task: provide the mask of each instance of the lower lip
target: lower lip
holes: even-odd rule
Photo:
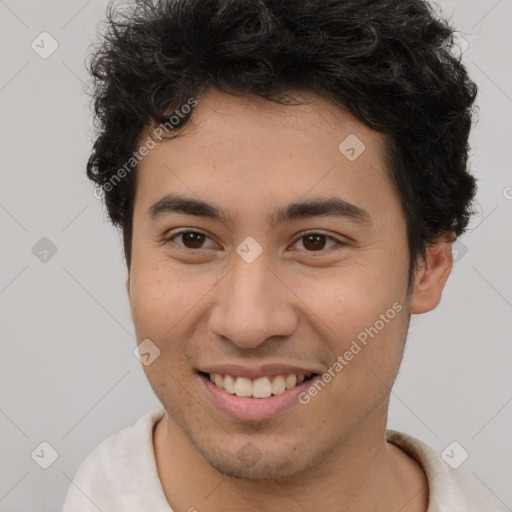
[[[206,377],[200,374],[199,377],[208,394],[216,406],[233,418],[242,421],[253,422],[269,420],[277,417],[294,405],[299,404],[298,396],[308,388],[315,379],[309,379],[298,385],[278,395],[272,395],[267,398],[254,398],[240,397],[228,393],[214,384]]]

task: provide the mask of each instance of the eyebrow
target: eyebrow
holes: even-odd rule
[[[326,198],[318,198],[300,202],[291,203],[283,207],[276,208],[267,218],[267,222],[271,227],[296,220],[320,216],[330,216],[344,218],[365,225],[371,225],[371,218],[367,210],[337,197],[330,197]],[[200,217],[204,217],[220,221],[229,226],[230,218],[220,206],[197,199],[183,196],[179,194],[167,194],[149,208],[147,213],[151,219],[168,214],[179,213]]]

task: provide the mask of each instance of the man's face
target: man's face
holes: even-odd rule
[[[384,159],[384,138],[346,113],[314,95],[305,96],[312,104],[301,106],[282,106],[251,96],[235,97],[211,90],[198,99],[198,105],[181,138],[158,144],[139,165],[134,211],[131,267],[128,288],[138,343],[149,338],[160,350],[159,358],[144,368],[151,386],[167,412],[204,459],[223,473],[246,478],[274,478],[294,475],[334,456],[346,439],[365,438],[385,426],[389,393],[401,360],[410,313],[407,299],[408,251],[405,216]],[[214,204],[224,211],[224,220],[173,211],[162,203],[149,214],[150,208],[169,193]],[[292,203],[336,198],[352,205],[329,215],[278,216],[274,213]],[[268,384],[278,393],[267,398],[239,397],[209,382],[208,372],[232,375],[238,393],[268,393]],[[282,392],[281,374],[292,386],[294,373],[320,375]],[[237,377],[261,379],[253,389]],[[330,382],[318,385],[324,372],[331,374]],[[316,381],[317,392],[308,392]]]

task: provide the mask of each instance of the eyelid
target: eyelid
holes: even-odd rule
[[[338,239],[333,235],[327,233],[322,230],[314,229],[304,231],[300,232],[296,235],[295,241],[305,236],[317,234],[325,236],[325,237],[333,239],[341,243],[342,241]]]

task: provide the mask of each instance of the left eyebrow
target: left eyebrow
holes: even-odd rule
[[[371,225],[371,218],[367,210],[337,197],[319,198],[306,201],[291,203],[283,207],[276,208],[267,218],[268,223],[272,228],[279,224],[301,219],[323,216],[331,216],[344,218],[365,225]],[[147,213],[151,219],[170,213],[179,213],[201,217],[205,217],[220,221],[227,225],[231,222],[228,214],[218,205],[178,194],[167,194],[148,209]]]
[[[291,203],[283,207],[278,208],[269,216],[269,223],[272,227],[284,222],[290,222],[295,220],[320,216],[326,216],[341,217],[362,224],[371,225],[371,218],[368,211],[352,203],[346,201],[338,197],[331,197],[329,198],[323,198],[313,199],[308,201]]]

